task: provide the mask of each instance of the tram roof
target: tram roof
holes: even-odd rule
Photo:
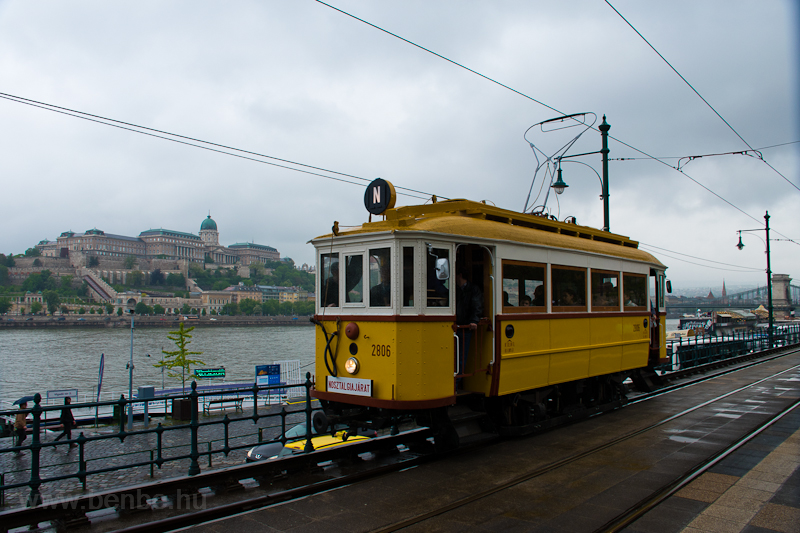
[[[370,233],[391,232],[427,232],[532,244],[614,256],[648,263],[664,267],[654,256],[638,248],[639,243],[627,237],[593,228],[499,208],[484,203],[461,199],[388,209],[384,213],[384,219],[341,230],[337,233],[339,237]],[[331,239],[330,233],[312,240]]]

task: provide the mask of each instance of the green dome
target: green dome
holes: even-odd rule
[[[202,222],[200,230],[212,230],[216,231],[217,227],[216,222],[209,216]]]

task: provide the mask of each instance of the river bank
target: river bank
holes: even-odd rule
[[[175,328],[182,321],[189,325],[201,325],[205,327],[279,326],[312,326],[308,316],[297,317],[287,316],[217,316],[183,320],[181,316],[138,316],[134,317],[134,328],[160,327]],[[67,327],[110,328],[130,328],[130,316],[83,315],[73,316],[68,316],[51,317],[43,316],[22,316],[0,317],[0,328],[63,328]]]

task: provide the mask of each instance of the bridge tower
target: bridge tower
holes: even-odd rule
[[[792,307],[790,289],[791,279],[789,275],[783,274],[773,274],[772,278],[773,296],[773,306],[776,316],[788,316]]]

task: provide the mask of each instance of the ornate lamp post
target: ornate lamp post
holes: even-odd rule
[[[603,174],[601,179],[602,193],[602,197],[604,205],[604,225],[603,230],[608,232],[610,231],[609,214],[608,158],[609,151],[607,139],[610,126],[606,121],[606,117],[604,114],[602,124],[598,127],[601,133],[602,145],[602,149],[598,152],[592,152],[567,156],[558,157],[557,179],[555,183],[551,186],[557,194],[561,195],[568,186],[562,179],[561,164],[562,159],[600,153],[602,154],[603,169]]]
[[[765,221],[765,228],[763,228],[766,234],[766,238],[765,242],[766,248],[767,267],[766,271],[767,275],[768,305],[768,336],[770,349],[773,347],[773,332],[774,316],[773,311],[772,288],[770,256],[769,220],[770,217],[767,210],[764,217]],[[739,241],[736,246],[741,251],[744,246],[741,237],[741,232],[753,232],[762,231],[762,228],[757,229],[737,230],[739,234]]]

